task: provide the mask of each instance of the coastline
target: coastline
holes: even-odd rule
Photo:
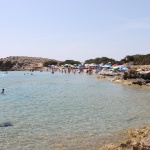
[[[123,138],[116,142],[107,144],[105,144],[98,150],[149,150],[150,148],[150,126],[142,126],[144,127],[133,129],[131,129],[124,132]]]
[[[98,79],[102,79],[105,78],[115,83],[119,83],[125,85],[132,86],[145,87],[149,89],[150,85],[150,65],[135,65],[131,66],[129,70],[122,72],[108,72],[108,73],[104,71],[105,72],[100,72],[100,73],[97,77]]]
[[[124,79],[117,78],[113,76],[114,77],[110,76],[98,75],[97,78],[100,79],[105,79],[111,82],[118,84],[120,84],[128,86],[136,87],[141,88],[146,90],[150,90],[150,83],[144,84],[140,84],[139,86],[138,81],[139,80],[132,79],[122,80]],[[134,83],[138,82],[137,83],[137,84]]]
[[[115,142],[108,143],[103,145],[99,150],[150,150],[150,126],[148,122],[148,125],[139,127],[132,129],[127,130],[122,133],[122,138]],[[146,85],[141,85],[143,86],[136,84],[132,84],[133,80],[129,80],[125,81],[121,80],[113,80],[112,78],[108,77],[107,77],[104,79],[111,81],[109,82],[114,82],[116,84],[121,84],[125,86],[128,86],[143,89],[141,90],[146,90],[150,91],[150,84]]]
[[[105,144],[98,150],[150,150],[150,126],[148,125],[145,126],[133,129],[130,129],[126,131],[123,133],[123,137],[119,140],[115,142]],[[97,78],[100,79],[104,79],[108,80],[117,84],[122,84],[122,85],[134,87],[139,88],[143,90],[150,90],[150,86],[149,79],[147,83],[145,81],[147,80],[139,79],[128,79],[124,80],[122,77],[105,75],[98,75]],[[149,66],[145,69],[149,71],[150,70]],[[136,69],[138,68],[133,68]],[[141,67],[140,69],[142,69]]]

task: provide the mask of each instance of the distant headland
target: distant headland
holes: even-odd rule
[[[18,56],[9,56],[11,57],[1,58],[0,61],[0,70],[13,70],[11,71],[16,70],[17,72],[17,70],[21,71],[22,70],[28,70],[35,69],[43,67],[43,63],[50,60],[51,59],[46,58],[36,57]]]

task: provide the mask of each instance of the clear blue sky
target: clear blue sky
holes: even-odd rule
[[[92,58],[105,56],[119,60],[127,55],[138,54],[146,54],[150,53],[150,0],[0,0],[0,58],[11,56],[29,56],[42,57],[60,60],[72,59],[82,61]]]

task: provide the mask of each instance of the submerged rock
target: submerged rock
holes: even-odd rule
[[[96,77],[99,79],[106,78],[104,75],[100,75]]]
[[[13,126],[13,124],[9,122],[3,122],[5,123],[1,123],[0,126],[1,127],[6,127]]]

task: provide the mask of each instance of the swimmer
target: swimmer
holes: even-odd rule
[[[1,93],[3,94],[4,93],[4,89],[2,89]]]

